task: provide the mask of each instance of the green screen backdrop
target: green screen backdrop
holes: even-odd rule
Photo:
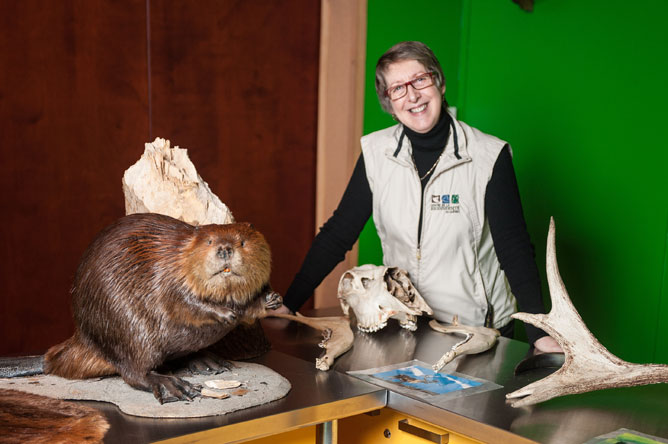
[[[557,230],[557,256],[561,273],[572,300],[591,331],[612,353],[628,361],[668,363],[668,123],[668,1],[648,0],[637,5],[624,1],[536,0],[534,12],[526,13],[510,0],[438,0],[422,2],[420,11],[415,11],[413,2],[368,0],[367,64],[364,133],[393,125],[392,119],[380,110],[373,85],[375,62],[386,49],[400,40],[422,40],[432,48],[443,65],[447,81],[446,97],[457,109],[459,119],[511,143],[525,214],[543,278],[546,307],[550,305],[544,270],[545,243],[550,216],[555,218]],[[360,263],[382,263],[382,251],[371,222],[360,237]]]

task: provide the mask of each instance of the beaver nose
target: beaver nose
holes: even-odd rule
[[[227,246],[219,246],[217,253],[218,257],[224,260],[226,260],[230,259],[233,255],[233,250],[231,247]]]

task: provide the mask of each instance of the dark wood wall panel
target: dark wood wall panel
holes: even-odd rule
[[[284,292],[313,235],[319,10],[319,1],[202,1],[192,2],[79,0],[0,2],[0,203],[2,211],[0,289],[0,355],[39,353],[72,333],[69,288],[81,254],[97,232],[124,213],[121,179],[123,172],[141,156],[144,143],[159,135],[187,149],[200,174],[240,220],[251,221],[266,234],[274,253],[274,288]],[[147,10],[150,14],[151,58],[147,42]]]
[[[148,135],[145,12],[144,2],[81,1],[2,1],[0,19],[0,145],[3,160],[0,164],[0,195],[3,219],[0,229],[2,252],[0,280],[0,340],[2,354],[42,352],[49,346],[71,334],[73,327],[71,319],[69,288],[81,254],[96,232],[123,213],[124,206],[120,180],[124,170],[137,154],[127,149],[141,144]]]
[[[260,0],[228,1],[198,1],[195,9],[193,3],[174,0],[151,0],[151,28],[153,135],[170,139],[172,144],[188,148],[190,157],[201,175],[215,193],[229,206],[238,221],[251,221],[267,238],[272,248],[273,258],[272,284],[281,294],[286,290],[313,238],[314,220],[320,2],[311,0],[272,1]]]

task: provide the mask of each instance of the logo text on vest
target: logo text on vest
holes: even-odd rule
[[[448,213],[459,213],[460,209],[459,204],[459,194],[443,194],[441,195],[431,195],[431,211],[444,211]]]

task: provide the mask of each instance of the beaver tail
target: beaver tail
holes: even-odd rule
[[[80,340],[79,336],[76,332],[74,335],[65,341],[49,348],[45,355],[44,370],[44,374],[51,374],[71,379],[81,379],[112,375],[117,373],[116,368],[106,360],[97,352],[92,348],[87,346]]]
[[[9,378],[31,376],[43,374],[44,356],[40,355],[33,355],[31,356],[9,357],[0,357],[0,378]]]

